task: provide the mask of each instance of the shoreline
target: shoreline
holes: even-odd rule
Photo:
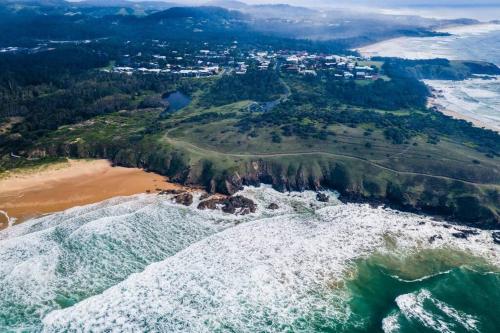
[[[45,166],[41,168],[9,172],[4,178],[0,178],[0,231],[10,225],[24,222],[28,219],[75,207],[99,202],[113,197],[158,192],[162,190],[183,189],[182,185],[170,183],[166,177],[137,168],[113,167],[108,160],[69,160],[65,162]]]
[[[427,103],[427,108],[434,109],[439,112],[454,119],[466,121],[470,123],[475,127],[491,130],[499,133],[498,129],[480,120],[463,114],[453,110],[444,106],[440,102],[441,97],[438,96],[433,93],[431,97],[429,97]]]
[[[98,160],[70,160],[66,163],[44,166],[40,170],[16,171],[10,177],[0,178],[0,232],[11,225],[19,224],[33,218],[41,217],[76,207],[97,203],[116,197],[127,196],[144,193],[165,194],[191,193],[202,190],[200,186],[168,182],[168,178],[159,174],[132,167],[114,167],[109,160],[102,159]],[[497,229],[495,222],[482,225],[472,221],[465,221],[458,218],[443,207],[431,207],[416,206],[395,202],[385,197],[376,198],[366,197],[358,193],[339,193],[338,200],[343,203],[367,204],[373,208],[386,208],[427,217],[444,224],[471,227],[483,230],[493,230]],[[223,194],[219,192],[209,195],[215,206],[225,204],[219,199],[230,198],[234,193]],[[189,205],[184,202],[185,196],[179,196],[178,204]],[[6,190],[5,186],[10,183],[14,185],[15,190]],[[254,186],[267,185],[273,185],[260,181]],[[134,186],[123,186],[125,181],[132,182]],[[327,187],[323,189],[335,191],[335,188]],[[99,191],[100,187],[110,191]],[[307,189],[318,193],[318,189]],[[46,199],[51,195],[56,198]],[[14,219],[9,223],[9,217]],[[13,193],[19,190],[21,193]]]
[[[404,50],[404,44],[409,40],[416,40],[434,38],[445,38],[441,36],[415,37],[409,36],[401,36],[383,40],[352,49],[365,57],[395,57],[409,59],[428,59],[445,57],[450,60],[465,60],[447,53],[446,55],[440,54],[435,55],[436,50],[417,52],[418,53],[412,52],[410,57]],[[468,25],[452,25],[436,28],[435,31],[441,33],[448,33],[452,36],[471,35],[476,35],[500,30],[500,24],[488,22]],[[391,52],[396,54],[390,54]]]

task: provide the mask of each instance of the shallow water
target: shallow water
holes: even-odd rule
[[[499,267],[500,252],[488,232],[480,232],[466,240],[454,238],[455,227],[445,226],[428,218],[364,205],[339,203],[331,192],[331,203],[316,202],[314,192],[282,194],[267,187],[245,189],[243,194],[257,202],[259,208],[255,214],[237,217],[219,212],[200,211],[193,207],[174,205],[166,196],[144,195],[113,199],[99,204],[81,207],[14,226],[0,233],[0,332],[18,329],[53,332],[81,331],[244,332],[325,332],[371,332],[398,325],[400,332],[413,332],[424,327],[420,319],[411,317],[407,309],[421,299],[434,298],[447,305],[451,314],[430,310],[431,318],[452,328],[461,327],[460,320],[469,320],[479,327],[490,318],[489,310],[475,300],[489,300],[499,288],[497,274],[475,276],[469,267],[480,271]],[[469,291],[477,298],[462,296],[464,284],[471,287],[476,278],[478,285]],[[275,211],[265,209],[271,201],[281,207]],[[437,275],[414,283],[401,281]],[[464,299],[463,304],[454,303],[454,298]],[[445,294],[440,285],[450,287]]]

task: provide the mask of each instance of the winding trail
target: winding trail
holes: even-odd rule
[[[270,153],[248,154],[227,153],[208,149],[197,146],[189,142],[170,138],[166,133],[164,139],[172,144],[186,147],[198,152],[206,154],[216,154],[224,156],[232,157],[251,158],[282,157],[302,155],[320,155],[332,157],[339,157],[351,159],[372,164],[373,165],[384,170],[401,174],[416,176],[423,176],[446,180],[457,181],[472,185],[478,185],[489,186],[500,189],[500,185],[489,183],[482,183],[474,182],[463,179],[452,177],[436,175],[425,173],[406,171],[402,171],[388,167],[378,163],[375,161],[360,157],[346,154],[333,153],[321,151],[301,151],[281,153]],[[403,153],[401,152],[397,154]]]

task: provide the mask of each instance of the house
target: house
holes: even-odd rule
[[[361,72],[356,72],[356,78],[364,79],[366,76],[366,72],[363,72],[359,71]]]
[[[355,69],[359,71],[373,71],[373,68],[372,68],[368,66],[356,66]]]
[[[315,70],[303,70],[299,72],[301,75],[310,76],[317,76],[317,74]]]
[[[296,65],[287,65],[289,66],[284,66],[284,67],[286,71],[295,73],[299,72],[299,67]]]
[[[354,75],[352,73],[348,72],[344,72],[343,76],[344,76],[345,79],[350,79],[354,77]]]

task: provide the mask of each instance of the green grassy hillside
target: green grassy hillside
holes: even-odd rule
[[[191,104],[178,112],[165,114],[162,109],[140,109],[110,113],[77,124],[62,126],[37,142],[32,156],[106,157],[121,165],[144,167],[167,175],[180,182],[205,186],[212,191],[232,193],[245,184],[271,183],[278,190],[300,190],[327,187],[338,190],[344,197],[353,200],[364,199],[391,203],[400,207],[438,213],[484,227],[498,227],[500,176],[498,134],[473,127],[465,122],[454,120],[418,104],[418,99],[409,102],[400,98],[398,103],[409,103],[408,107],[393,110],[394,104],[371,108],[346,103],[328,92],[328,81],[284,75],[278,80],[291,92],[278,106],[266,111],[253,107],[255,102],[248,100],[208,107],[204,96],[216,86],[216,80],[210,79],[190,87]],[[382,85],[382,89],[398,89]]]

